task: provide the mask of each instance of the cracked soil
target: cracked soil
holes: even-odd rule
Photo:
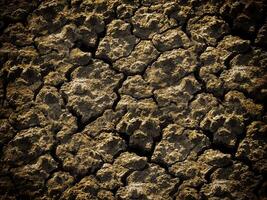
[[[187,0],[0,0],[0,200],[7,200],[137,200],[267,200],[267,15],[267,4],[262,0]]]

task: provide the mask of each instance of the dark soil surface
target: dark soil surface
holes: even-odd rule
[[[198,1],[194,0],[64,0],[0,0],[0,200],[7,200],[96,200],[235,200],[267,200],[267,31],[266,2],[253,0]]]

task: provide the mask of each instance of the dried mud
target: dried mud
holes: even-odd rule
[[[11,0],[0,0],[0,188],[0,199],[7,200],[89,199],[122,200],[248,200],[267,199],[267,108],[267,7],[264,1],[236,0],[223,1],[143,0],[47,0],[43,1]]]

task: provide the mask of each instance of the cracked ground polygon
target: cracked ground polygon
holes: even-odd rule
[[[267,34],[267,4],[262,0],[206,0],[202,1],[192,0],[43,0],[0,0],[0,200],[75,200],[222,200],[267,200]]]

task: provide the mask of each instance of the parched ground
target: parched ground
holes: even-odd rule
[[[0,0],[0,171],[0,200],[96,200],[227,200],[267,200],[267,31],[266,2],[253,0],[198,1],[193,0],[63,0]]]

